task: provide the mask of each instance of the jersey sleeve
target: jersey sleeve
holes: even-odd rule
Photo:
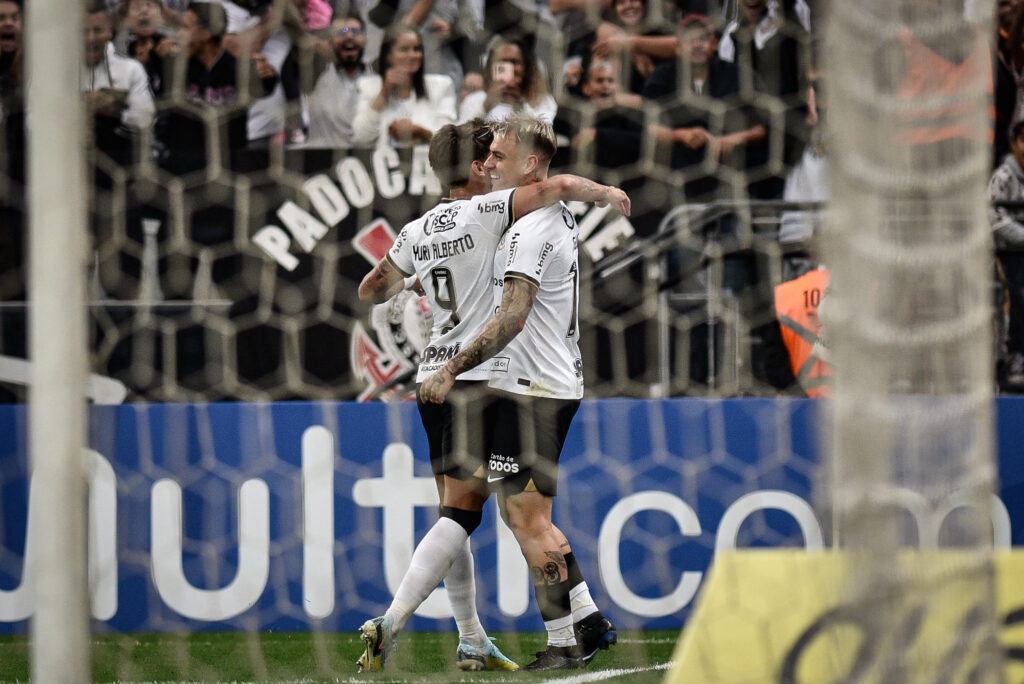
[[[549,217],[546,221],[536,224],[532,222],[522,221],[516,223],[506,237],[508,244],[508,254],[505,266],[504,277],[513,277],[520,278],[539,286],[543,275],[554,255],[559,241],[564,238],[564,228]]]
[[[512,202],[515,188],[492,192],[471,199],[473,209],[476,213],[478,222],[483,229],[494,236],[499,236],[512,225],[515,217],[512,216]]]
[[[408,277],[415,273],[415,267],[412,252],[412,234],[416,227],[416,221],[406,224],[399,233],[386,256],[388,260],[403,276]]]

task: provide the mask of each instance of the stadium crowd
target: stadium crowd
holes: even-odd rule
[[[199,207],[188,220],[186,238],[201,246],[230,246],[237,238],[229,199],[218,200],[237,175],[266,172],[282,154],[328,150],[335,155],[390,147],[400,151],[427,143],[438,127],[478,117],[498,121],[519,110],[554,124],[560,146],[551,169],[578,172],[633,193],[633,224],[640,239],[666,230],[666,207],[689,205],[688,229],[701,239],[718,241],[724,254],[722,286],[752,316],[770,286],[817,268],[810,246],[821,214],[814,205],[828,200],[828,136],[818,55],[824,9],[814,0],[295,0],[89,0],[85,28],[85,59],[80,86],[92,125],[94,183],[106,191],[145,168],[183,185],[186,199]],[[24,300],[19,258],[24,248],[17,192],[25,178],[25,126],[23,44],[25,0],[0,0],[0,79],[6,194],[0,210],[5,228],[0,236],[0,299]],[[1020,76],[1024,68],[1024,1],[996,0],[997,30],[991,41],[994,101],[993,169],[1014,156],[1008,129],[1020,100]],[[999,349],[1002,389],[1024,389],[1024,266],[1018,266],[1024,211],[1005,208],[993,217],[1000,254],[1006,334]],[[750,249],[749,228],[729,212],[707,224],[699,223],[700,208],[735,201],[776,203],[770,231],[782,263],[765,266],[764,252]],[[167,298],[195,296],[196,256],[162,255],[161,273],[178,268],[186,277],[161,279],[161,294]],[[683,288],[693,274],[693,255],[682,248],[665,260],[665,282]],[[237,258],[225,247],[205,266],[229,297]],[[101,252],[96,280],[105,295],[127,300],[140,294],[105,274]],[[8,316],[0,351],[18,356],[25,350]],[[152,185],[141,181],[131,189],[144,205],[162,202]],[[784,392],[793,389],[792,379],[773,383],[771,370],[758,363],[753,374]],[[116,274],[141,271],[141,258],[114,257]],[[103,243],[103,209],[93,206],[94,231]],[[993,200],[1022,199],[1001,182]],[[1019,166],[1001,172],[1024,178]]]

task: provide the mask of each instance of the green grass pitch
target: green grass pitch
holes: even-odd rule
[[[94,635],[92,643],[93,681],[162,683],[195,682],[293,682],[305,684],[324,682],[431,682],[539,682],[543,681],[652,683],[662,681],[679,634],[678,630],[619,631],[620,644],[598,654],[587,670],[535,673],[522,671],[469,673],[460,671],[454,663],[458,637],[453,632],[404,632],[399,639],[399,649],[395,666],[385,673],[357,674],[355,662],[361,652],[362,643],[354,630],[350,633],[286,632],[207,632],[179,635],[149,633]],[[29,682],[29,641],[27,635],[0,636],[0,682]],[[501,651],[521,665],[531,662],[534,653],[545,646],[543,633],[495,633]]]

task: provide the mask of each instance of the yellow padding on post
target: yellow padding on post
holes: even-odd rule
[[[989,567],[976,554],[954,550],[907,552],[883,576],[914,579],[892,584],[900,589],[885,597],[884,580],[871,582],[871,605],[895,609],[897,629],[885,634],[870,624],[873,610],[852,610],[845,602],[858,591],[847,569],[849,557],[843,553],[768,549],[718,553],[692,616],[677,645],[666,680],[667,684],[832,684],[838,682],[891,684],[894,675],[881,667],[875,653],[898,648],[915,682],[969,682],[980,663],[992,663],[993,648],[984,653],[969,636],[974,625],[986,619],[988,598],[984,592]],[[1024,551],[1004,551],[995,554],[997,609],[1002,624],[1005,682],[1024,682]]]

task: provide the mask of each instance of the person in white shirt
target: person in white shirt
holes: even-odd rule
[[[515,111],[538,118],[547,123],[553,123],[557,110],[557,102],[548,90],[542,69],[527,41],[498,39],[488,53],[483,72],[484,84],[483,90],[468,94],[460,105],[459,120],[464,121],[479,116],[496,121],[503,120]]]
[[[259,53],[279,76],[294,43],[293,38],[305,32],[301,17],[290,2],[282,3],[284,10],[281,14],[277,12],[277,3],[267,2],[265,6],[251,12],[249,7],[260,3],[246,3],[241,0],[219,0],[227,13],[227,33],[223,42],[225,48],[237,58]],[[280,79],[270,94],[255,101],[248,109],[247,136],[250,148],[265,148],[273,138],[284,131],[286,116],[286,100]]]
[[[434,315],[431,337],[419,368],[420,381],[477,334],[492,312],[491,272],[495,246],[511,225],[532,211],[564,200],[607,201],[628,209],[628,199],[623,192],[576,176],[557,176],[540,183],[484,194],[490,185],[482,162],[488,154],[491,138],[490,128],[480,119],[457,126],[445,125],[432,138],[429,153],[430,165],[452,195],[439,206],[405,226],[386,257],[363,280],[358,291],[361,299],[380,302],[395,293],[407,278],[421,282]],[[478,398],[489,369],[481,366],[458,376],[459,402],[418,402],[442,503],[441,516],[417,547],[410,566],[386,614],[367,622],[361,630],[367,649],[359,663],[366,669],[379,671],[397,646],[395,638],[411,615],[443,577],[450,597],[467,595],[453,584],[454,575],[465,575],[472,584],[468,537],[481,521],[482,507],[490,493],[483,477],[488,451],[487,429],[473,429],[483,417]],[[461,620],[453,597],[453,607],[461,634],[457,661],[462,669],[516,669],[504,657],[496,658],[477,619],[471,623]]]
[[[349,149],[353,147],[354,137],[354,119],[359,100],[358,80],[367,73],[363,60],[366,38],[364,23],[356,13],[334,19],[330,27],[330,39],[323,44],[329,52],[331,62],[324,67],[307,97],[308,115],[308,136],[304,147],[339,149]]]
[[[497,310],[478,335],[419,386],[422,402],[443,403],[457,376],[490,360],[490,387],[496,396],[491,401],[489,460],[484,474],[498,494],[501,514],[515,536],[530,567],[536,596],[548,636],[547,649],[524,669],[545,670],[584,668],[598,651],[617,642],[616,629],[595,606],[566,536],[551,521],[553,498],[557,492],[558,461],[564,441],[583,394],[582,362],[578,348],[579,228],[572,213],[560,202],[524,217],[504,233],[496,248],[494,278]],[[491,152],[485,163],[495,189],[529,185],[544,181],[556,147],[553,127],[535,118],[514,114],[504,121],[495,123]],[[617,207],[628,216],[629,198]]]
[[[359,82],[359,103],[354,124],[356,146],[366,148],[390,146],[404,148],[428,142],[435,131],[445,124],[454,123],[456,118],[456,96],[454,84],[448,76],[437,74],[424,74],[423,45],[418,33],[410,27],[401,25],[388,32],[383,41],[376,66],[379,75],[366,75]]]
[[[85,50],[79,88],[84,92],[87,105],[93,116],[95,145],[120,163],[125,164],[131,160],[132,139],[139,131],[151,125],[155,114],[155,107],[145,68],[136,60],[116,53],[113,44],[113,21],[104,3],[99,2],[89,7],[84,30]]]

